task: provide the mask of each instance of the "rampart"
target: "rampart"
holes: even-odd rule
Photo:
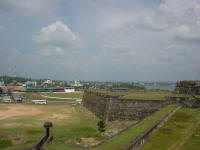
[[[177,110],[181,108],[181,106],[178,106],[175,108],[169,113],[163,117],[163,118],[153,125],[139,136],[128,145],[122,150],[139,150],[140,148],[141,147],[142,147],[149,138],[150,136],[155,130],[163,125]]]
[[[200,95],[200,80],[195,80],[197,81],[177,81],[176,84],[175,89],[175,93],[184,94],[195,94]]]
[[[85,91],[84,93],[83,100],[83,104],[86,108],[92,112],[98,117],[106,121],[123,120],[129,120],[142,119],[146,117],[159,110],[165,106],[173,102],[174,101],[168,100],[144,100],[126,99],[122,99],[117,96],[112,96],[101,93],[99,93],[92,91]]]

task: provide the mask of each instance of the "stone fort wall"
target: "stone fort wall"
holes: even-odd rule
[[[119,97],[115,96],[106,95],[101,93],[99,93],[92,91],[86,91],[84,92],[83,101],[83,106],[84,106],[98,117],[106,121],[123,120],[127,120],[142,119],[146,117],[159,110],[165,106],[173,102],[174,101],[168,100],[145,100],[125,99],[120,99]]]
[[[194,81],[177,81],[176,84],[175,88],[175,92],[181,94],[195,94],[200,95],[200,80],[196,80]]]

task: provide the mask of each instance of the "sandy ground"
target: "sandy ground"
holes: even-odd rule
[[[38,120],[52,120],[57,121],[65,119],[70,117],[70,113],[72,112],[72,109],[66,106],[64,108],[57,106],[40,106],[32,105],[14,104],[4,104],[0,105],[0,121],[3,120],[9,120],[18,117],[22,117],[31,116],[40,115],[40,119]],[[55,107],[59,107],[56,109],[55,111]]]
[[[5,108],[4,110],[2,105],[0,108],[0,120],[2,120],[13,117],[28,116],[41,114],[43,112],[41,111],[37,108],[33,106],[23,105],[19,104],[15,104],[13,105],[3,105],[6,107],[6,111]]]

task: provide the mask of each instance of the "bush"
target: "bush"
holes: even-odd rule
[[[5,148],[11,146],[12,146],[12,144],[11,140],[7,139],[0,139],[0,150],[1,148]]]
[[[105,130],[105,124],[103,120],[100,120],[98,123],[98,129],[100,132],[104,132]]]

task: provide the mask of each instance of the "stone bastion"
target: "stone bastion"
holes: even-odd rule
[[[107,121],[122,120],[129,120],[142,119],[148,116],[161,109],[167,105],[172,103],[176,101],[168,100],[146,100],[126,99],[122,99],[117,96],[112,96],[101,93],[100,93],[93,91],[86,90],[84,93],[83,100],[83,106],[84,106],[98,117],[103,120]]]

